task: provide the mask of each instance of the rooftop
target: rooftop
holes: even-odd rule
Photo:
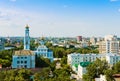
[[[77,68],[78,68],[78,64],[73,65]]]
[[[34,53],[32,51],[28,50],[18,50],[20,51],[15,51],[15,54],[13,55],[34,55]]]
[[[80,62],[80,66],[85,67],[86,67],[92,62]]]

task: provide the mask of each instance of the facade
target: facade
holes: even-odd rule
[[[103,41],[99,42],[99,53],[103,53],[101,54],[106,53],[115,53],[119,54],[119,41],[112,41],[106,40],[108,41]]]
[[[29,50],[22,50],[18,51],[15,51],[15,55],[14,53],[12,63],[12,68],[35,68],[35,56],[33,52]]]
[[[80,64],[76,64],[72,66],[72,70],[76,73],[78,72],[78,65]]]
[[[81,49],[82,48],[90,46],[89,45],[87,41],[81,41],[80,44]]]
[[[112,65],[120,61],[120,55],[116,54],[107,54],[106,57],[106,59],[110,65]]]
[[[27,25],[25,29],[25,33],[24,42],[24,50],[30,50],[30,41],[29,30],[29,26]]]
[[[92,37],[91,36],[90,41],[91,45],[96,45],[97,39],[98,38]]]
[[[45,46],[43,41],[40,42],[41,44],[37,49],[35,52],[36,55],[38,56],[42,56],[42,57],[50,59],[51,63],[52,62],[54,58],[53,57],[53,52]]]
[[[91,63],[89,62],[81,62],[78,66],[78,72],[77,73],[80,78],[84,78],[82,77],[83,75],[84,74],[87,72],[86,67]]]
[[[76,37],[77,39],[78,44],[81,40],[82,42],[82,36],[78,36]]]
[[[105,41],[109,40],[110,41],[117,41],[117,36],[115,35],[106,35],[104,38]]]
[[[100,41],[99,44],[99,53],[103,53],[101,54],[106,53],[115,53],[119,54],[119,50],[120,46],[119,45],[119,41],[117,40],[117,36],[111,35],[107,35],[109,36],[105,36],[104,41]]]
[[[69,54],[67,60],[68,65],[70,65],[73,71],[76,72],[79,77],[82,78],[83,74],[84,74],[88,71],[86,71],[86,67],[92,62],[94,62],[97,58],[102,60],[106,60],[110,66],[112,66],[118,62],[120,62],[120,55],[116,54],[110,54],[112,53],[104,54],[86,54],[72,53],[73,54]]]
[[[112,53],[104,54],[82,54],[76,53],[78,54],[74,53],[71,53],[73,54],[69,54],[67,58],[67,61],[68,65],[72,66],[76,64],[79,64],[81,62],[92,62],[96,60],[97,58],[102,60],[106,60],[108,63],[108,64],[112,65],[120,61],[120,55],[116,54],[110,54]]]
[[[83,54],[75,53],[71,53],[73,54],[69,54],[67,58],[67,63],[71,66],[77,64],[79,64],[81,62],[92,62],[96,60],[98,58],[102,60],[106,58],[104,57],[107,55],[103,54]]]
[[[4,42],[2,38],[0,40],[0,50],[4,50]]]

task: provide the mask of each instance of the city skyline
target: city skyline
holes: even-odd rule
[[[119,24],[120,18],[120,0],[0,0],[0,6],[1,4],[0,11],[0,36],[24,36],[24,29],[27,23],[30,27],[30,36],[35,37],[44,36],[63,37],[72,37],[80,35],[87,37],[98,36],[104,36],[108,34],[114,34],[120,37],[119,29],[120,23]]]

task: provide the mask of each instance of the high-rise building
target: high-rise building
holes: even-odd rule
[[[91,36],[90,41],[91,45],[96,45],[97,39],[98,38],[92,37]]]
[[[25,32],[24,43],[24,50],[30,50],[30,41],[29,30],[29,26],[27,24],[25,28]]]
[[[82,36],[77,36],[77,42],[80,43],[78,42],[82,41]]]
[[[115,53],[119,54],[119,41],[117,40],[117,36],[113,35],[107,35],[106,37],[105,35],[104,41],[100,41],[99,44],[99,53]]]

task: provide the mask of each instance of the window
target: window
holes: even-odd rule
[[[19,62],[21,61],[17,61],[17,64],[21,63]]]
[[[23,61],[20,62],[23,63]]]
[[[19,57],[16,58],[19,59]]]
[[[24,63],[27,63],[27,61],[24,61]]]
[[[24,68],[27,68],[27,65],[25,65]]]
[[[23,59],[23,57],[20,58]]]
[[[27,59],[27,57],[24,58]]]
[[[46,51],[46,49],[43,50]]]

